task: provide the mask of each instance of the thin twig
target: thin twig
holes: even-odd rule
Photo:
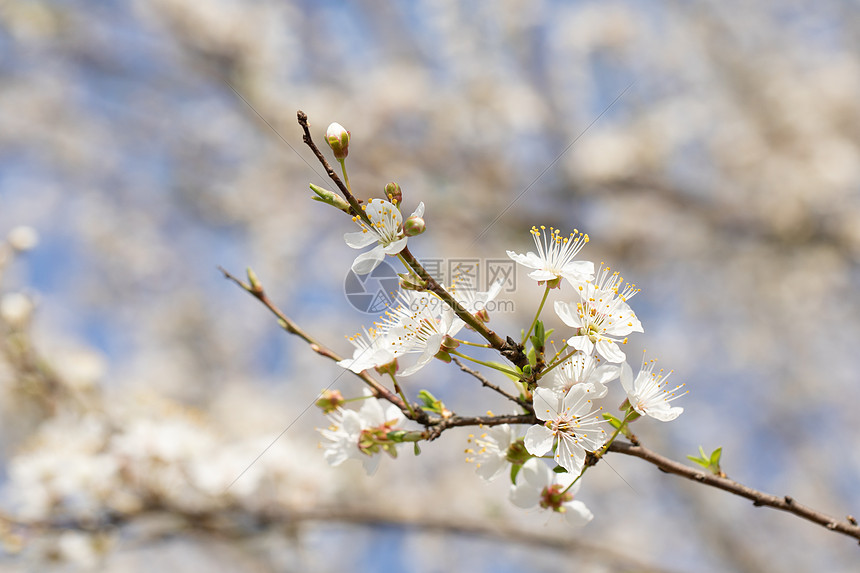
[[[399,254],[424,282],[427,289],[437,295],[449,306],[453,309],[457,316],[484,338],[514,364],[521,368],[528,364],[528,359],[522,351],[521,346],[516,344],[511,338],[503,339],[465,309],[451,294],[428,273],[407,247]],[[335,184],[349,203],[355,216],[361,217],[364,222],[371,226],[370,221],[357,200],[330,165],[314,142],[310,132],[307,114],[299,109],[297,116],[298,122],[303,131],[303,141],[310,148],[321,164],[330,178]]]
[[[456,357],[452,357],[452,361],[464,372],[471,375],[482,383],[482,385],[493,390],[522,407],[533,413],[533,406],[526,401],[521,397],[515,396],[505,391],[498,386],[489,381],[484,375],[477,371],[472,369],[465,365]]]
[[[830,516],[798,503],[790,496],[779,497],[756,490],[730,479],[721,477],[690,466],[685,465],[660,455],[639,445],[638,446],[625,442],[615,442],[610,446],[609,451],[615,452],[640,458],[654,465],[662,471],[678,475],[699,483],[720,489],[751,500],[755,506],[765,506],[784,511],[825,527],[829,530],[838,532],[860,540],[860,526],[851,523],[850,520],[840,521]]]
[[[310,348],[318,354],[336,362],[342,360],[342,357],[313,338],[290,319],[269,299],[259,281],[252,285],[247,284],[219,266],[219,269],[225,277],[233,282],[255,297],[279,319],[280,326],[286,331],[299,337],[309,344]],[[374,392],[376,396],[387,400],[408,414],[409,410],[401,399],[378,382],[365,372],[355,374],[364,381]]]

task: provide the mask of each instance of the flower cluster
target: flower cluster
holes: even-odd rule
[[[481,425],[482,433],[468,437],[467,460],[475,463],[478,475],[489,481],[506,474],[511,478],[510,500],[521,508],[539,507],[563,514],[570,523],[582,526],[594,517],[581,501],[574,499],[586,470],[604,455],[619,434],[633,439],[628,425],[642,416],[670,422],[684,410],[669,404],[681,395],[679,386],[669,389],[666,382],[671,372],[655,371],[656,361],[644,359],[635,377],[623,349],[629,334],[645,332],[628,301],[640,290],[605,265],[577,259],[590,237],[578,230],[566,235],[552,227],[531,228],[537,252],[506,252],[512,260],[530,270],[528,276],[546,288],[529,328],[523,329],[521,341],[500,337],[485,326],[491,317],[486,305],[500,293],[503,284],[496,282],[484,293],[467,284],[445,288],[434,280],[406,248],[407,239],[425,230],[423,202],[404,223],[399,207],[404,192],[392,182],[386,188],[387,199],[373,198],[363,204],[348,193],[338,202],[314,188],[319,197],[351,215],[362,231],[344,234],[348,247],[377,246],[356,258],[351,271],[362,275],[370,272],[388,255],[396,256],[404,265],[400,294],[379,320],[349,339],[354,348],[352,356],[337,363],[368,380],[373,370],[390,378],[394,392],[375,380],[359,411],[343,407],[350,400],[328,392],[317,402],[329,416],[330,428],[321,430],[324,441],[324,458],[333,466],[352,458],[361,460],[369,474],[376,470],[382,451],[395,458],[402,442],[416,442],[434,439],[455,416],[442,402],[423,389],[416,404],[397,380],[415,373],[436,357],[450,363],[455,356],[504,373],[512,381],[513,391],[506,390],[458,362],[460,368],[517,404],[518,423],[529,425],[523,432],[489,414],[459,425]],[[562,293],[552,306],[555,316],[565,329],[561,348],[556,348],[540,314],[551,291]],[[610,396],[610,384],[619,378],[626,397],[620,400],[623,416],[615,418],[594,402]],[[348,131],[334,125],[327,138],[346,175],[344,146],[348,143]],[[498,351],[507,363],[486,361],[458,350],[462,344]],[[465,325],[486,344],[457,338]]]

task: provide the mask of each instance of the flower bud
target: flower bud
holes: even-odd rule
[[[315,403],[316,406],[322,409],[323,413],[328,413],[335,410],[346,402],[339,390],[324,390],[319,398]]]
[[[414,216],[407,218],[403,225],[405,235],[409,237],[418,235],[424,232],[426,229],[424,220],[421,217]]]
[[[384,190],[385,194],[389,201],[395,204],[399,204],[402,200],[402,191],[399,185],[395,182],[391,182],[386,185]]]
[[[426,285],[421,278],[412,273],[399,273],[398,276],[400,280],[399,283],[400,288],[404,290],[409,290],[422,291],[426,290]]]
[[[317,201],[331,205],[347,213],[350,213],[350,204],[343,198],[339,195],[327,189],[318,186],[311,183],[310,188],[317,196],[311,198]]]
[[[338,123],[331,123],[326,132],[326,140],[333,152],[336,159],[341,160],[345,159],[348,154],[348,149],[350,137],[350,132]]]

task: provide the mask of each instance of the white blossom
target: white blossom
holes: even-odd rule
[[[358,256],[352,264],[352,271],[359,275],[365,275],[374,270],[382,261],[386,255],[395,255],[403,250],[406,246],[408,238],[404,234],[402,227],[403,218],[398,207],[388,201],[380,199],[371,199],[364,208],[365,213],[371,222],[370,227],[358,216],[352,218],[361,227],[361,231],[344,234],[344,238],[348,246],[358,249],[378,243],[373,249]],[[423,201],[410,216],[415,217],[423,217],[424,211]]]
[[[543,377],[538,382],[538,386],[549,388],[555,391],[558,397],[564,397],[573,386],[580,384],[589,384],[593,386],[595,399],[604,397],[608,392],[606,384],[616,379],[620,376],[621,369],[620,365],[608,363],[601,364],[601,359],[593,354],[586,354],[582,352],[576,352],[572,357],[559,366],[552,372],[552,376]]]
[[[626,362],[622,365],[621,378],[621,383],[627,394],[628,400],[635,411],[641,415],[646,415],[661,421],[671,421],[678,417],[683,411],[683,407],[671,407],[669,403],[686,394],[688,392],[677,393],[685,384],[679,385],[671,389],[667,389],[667,380],[673,371],[664,374],[662,369],[655,374],[654,370],[656,360],[645,361],[644,353],[639,373],[634,379],[631,368]]]
[[[372,475],[376,470],[381,458],[380,454],[382,450],[395,457],[397,444],[387,440],[387,433],[398,428],[406,420],[401,411],[391,404],[384,406],[379,399],[367,398],[358,412],[339,408],[329,414],[330,427],[319,431],[325,439],[324,448],[324,457],[330,465],[337,466],[349,459],[357,459],[361,460],[368,475]]]
[[[538,505],[544,509],[550,509],[555,512],[562,513],[570,525],[581,526],[586,524],[593,519],[593,515],[583,502],[574,499],[574,495],[578,492],[579,482],[571,484],[578,475],[570,473],[555,473],[541,460],[532,458],[523,465],[517,476],[516,485],[511,486],[510,495],[511,502],[522,508],[530,508]]]
[[[467,450],[473,457],[468,460],[476,462],[476,473],[485,480],[492,481],[504,473],[510,466],[508,459],[508,451],[514,440],[514,432],[508,424],[503,424],[498,426],[490,427],[478,437],[470,436],[469,441],[473,443],[474,447]]]
[[[594,264],[589,261],[578,261],[574,260],[576,256],[589,239],[588,235],[575,231],[567,237],[562,237],[559,230],[550,227],[550,233],[546,234],[546,227],[541,225],[540,230],[535,226],[530,230],[535,242],[537,253],[530,251],[525,255],[507,251],[508,256],[516,262],[528,268],[535,269],[527,276],[539,282],[552,281],[564,278],[573,284],[591,279],[594,272]]]
[[[625,361],[625,355],[618,346],[618,342],[626,342],[626,336],[634,332],[644,332],[640,322],[626,301],[638,292],[634,285],[628,285],[624,290],[619,291],[624,279],[617,273],[609,274],[610,269],[602,267],[593,282],[580,283],[576,286],[581,300],[570,302],[556,301],[554,307],[559,318],[567,325],[577,329],[577,333],[566,341],[570,346],[587,354],[591,354],[595,351],[608,361],[614,363],[619,363]]]
[[[573,474],[579,474],[584,466],[587,451],[595,451],[601,447],[606,439],[606,433],[599,425],[605,422],[596,414],[590,398],[594,395],[594,387],[588,384],[580,384],[572,387],[565,397],[561,398],[551,389],[539,387],[535,389],[533,402],[535,414],[544,424],[531,426],[525,434],[525,445],[529,453],[536,456],[542,456],[551,450],[557,439],[557,446],[554,457],[557,463]]]

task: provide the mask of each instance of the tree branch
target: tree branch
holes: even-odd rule
[[[482,384],[484,386],[493,390],[522,407],[533,413],[533,406],[522,398],[510,394],[491,382],[481,373],[465,365],[456,357],[452,357],[452,361],[463,371],[479,380]]]
[[[219,266],[219,270],[223,273],[224,277],[236,284],[256,298],[279,319],[279,325],[288,332],[297,336],[309,344],[310,348],[318,354],[336,362],[341,361],[342,357],[313,338],[290,319],[269,299],[262,286],[255,277],[251,279],[251,285],[247,284]],[[362,379],[372,390],[376,396],[389,401],[408,415],[409,411],[401,399],[378,382],[365,372],[354,375]]]
[[[720,477],[696,468],[682,464],[658,454],[641,446],[623,442],[613,442],[608,450],[615,452],[640,458],[654,465],[662,471],[681,476],[696,482],[723,490],[751,500],[755,506],[765,506],[784,511],[825,527],[826,528],[860,540],[860,528],[852,516],[848,516],[845,521],[840,521],[830,516],[798,503],[790,496],[779,497],[756,490],[727,478]]]

